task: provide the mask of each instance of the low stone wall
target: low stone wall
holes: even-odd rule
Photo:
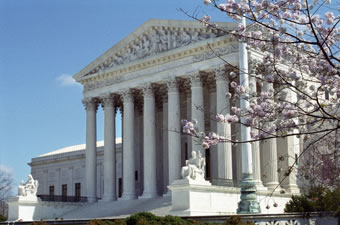
[[[36,197],[25,198],[27,197],[13,197],[8,200],[9,210],[8,221],[20,221],[18,220],[27,221],[33,221],[59,218],[66,213],[71,211],[84,205],[84,203],[64,202],[48,202],[42,201]]]

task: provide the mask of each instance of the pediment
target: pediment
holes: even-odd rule
[[[144,59],[169,51],[193,44],[204,40],[211,39],[225,35],[226,33],[221,30],[212,30],[203,26],[203,25],[196,21],[161,20],[150,19],[145,23],[98,58],[74,76],[74,78],[78,81],[87,76],[106,71],[116,67],[120,67],[131,62]],[[231,23],[221,23],[226,29],[231,29],[236,25]]]

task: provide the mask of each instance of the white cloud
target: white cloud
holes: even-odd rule
[[[73,75],[66,74],[62,74],[56,78],[57,82],[62,86],[80,86],[80,84],[75,81],[72,76]]]
[[[13,174],[14,170],[13,168],[8,167],[4,165],[1,165],[0,163],[0,172],[4,172],[9,174]]]

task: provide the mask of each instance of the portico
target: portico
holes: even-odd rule
[[[238,187],[240,180],[240,151],[240,147],[226,143],[220,144],[207,151],[193,137],[181,135],[180,119],[197,119],[199,130],[205,132],[212,131],[236,140],[241,128],[215,122],[215,113],[229,114],[232,107],[240,102],[231,102],[225,94],[230,93],[229,84],[234,78],[229,75],[233,68],[225,65],[224,60],[234,66],[238,66],[238,43],[223,32],[207,29],[197,22],[185,21],[150,20],[75,75],[74,78],[84,86],[83,101],[86,111],[86,194],[89,202],[95,202],[100,197],[105,201],[114,201],[118,199],[115,148],[115,116],[118,109],[122,112],[123,149],[122,154],[122,179],[123,193],[120,199],[151,198],[165,194],[170,194],[166,187],[179,179],[183,162],[190,157],[191,151],[200,152],[207,160],[206,178],[216,185]],[[278,184],[277,143],[267,142],[253,147],[253,171],[258,186],[265,190]],[[100,104],[104,111],[104,161],[103,165],[104,191],[102,196],[97,196],[96,133],[96,112]],[[297,190],[295,182],[291,179],[284,187],[293,192]],[[261,57],[260,53],[249,51],[249,62]],[[219,25],[231,30],[237,25],[227,23]],[[295,154],[280,147],[280,151],[290,154]],[[256,88],[256,80],[250,80],[251,85]],[[269,149],[261,153],[260,148]],[[287,148],[293,149],[288,144]]]

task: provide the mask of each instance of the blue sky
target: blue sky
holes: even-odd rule
[[[0,0],[0,98],[0,167],[12,170],[16,185],[21,179],[25,179],[31,170],[27,164],[34,157],[66,146],[85,143],[85,111],[81,102],[82,96],[82,86],[73,83],[70,77],[79,71],[150,18],[173,19],[189,19],[176,9],[182,8],[191,12],[197,11],[211,13],[213,9],[204,7],[200,0],[168,0],[164,1],[154,0],[138,1],[101,0],[99,1],[79,0]],[[97,124],[97,140],[103,140],[103,112],[101,107],[98,111]],[[122,135],[119,130],[118,136]]]

